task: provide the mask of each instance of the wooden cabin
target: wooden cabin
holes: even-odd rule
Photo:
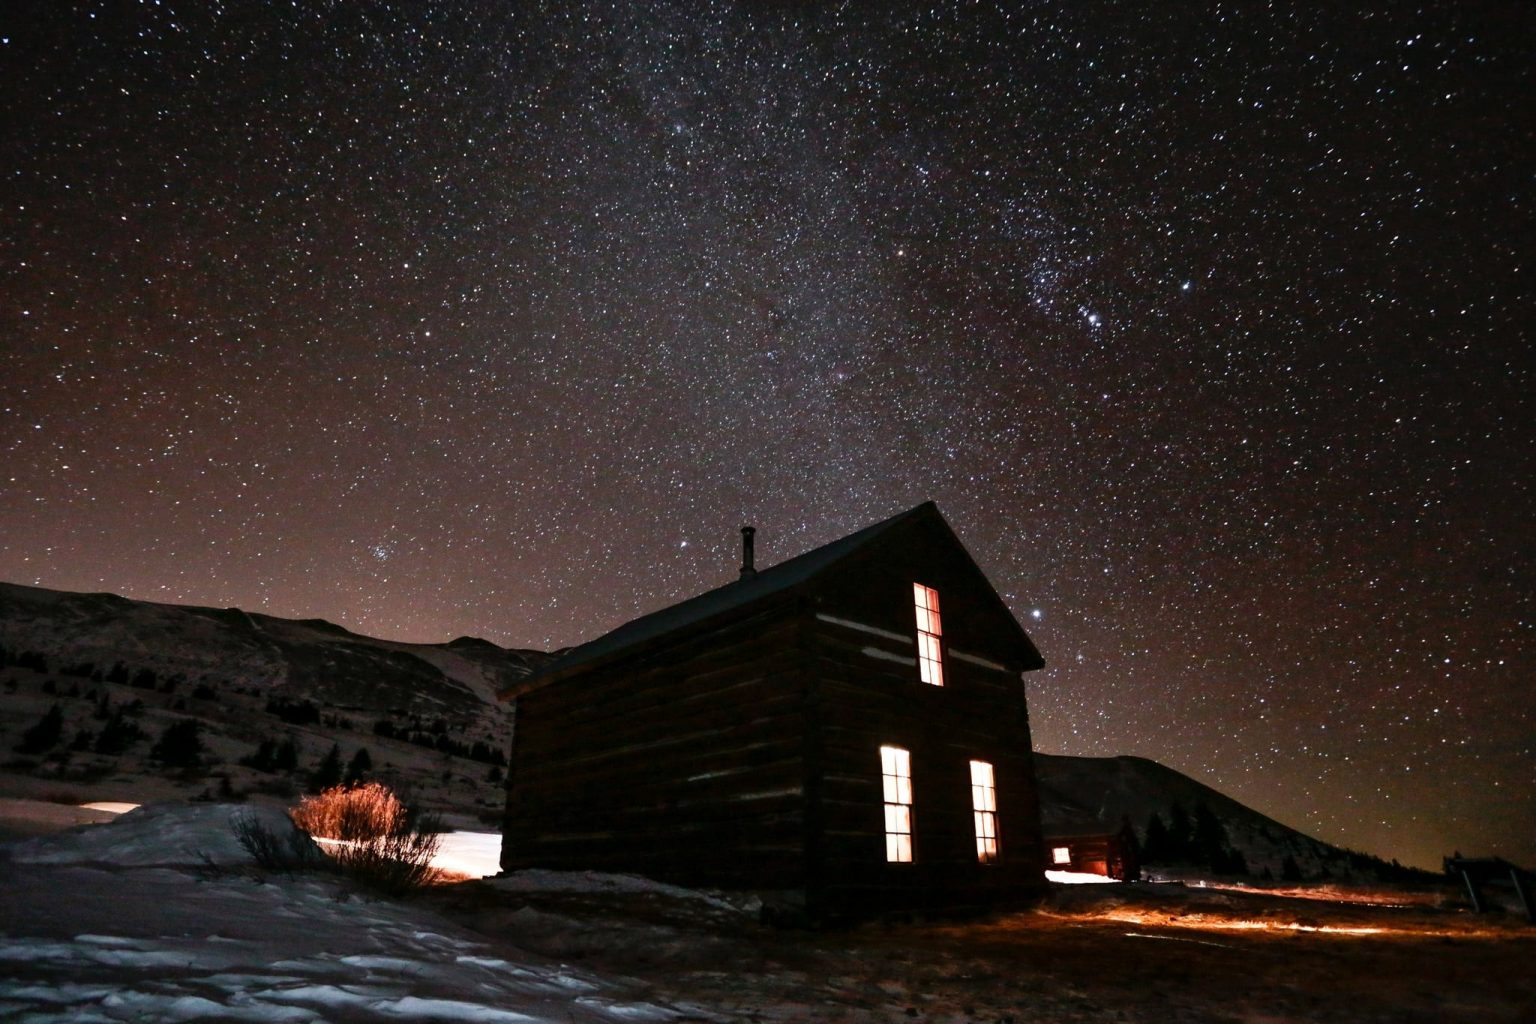
[[[1126,818],[1118,828],[1111,828],[1099,821],[1069,822],[1048,822],[1043,826],[1046,870],[1098,875],[1122,881],[1138,881],[1141,876],[1139,843],[1131,823]]]
[[[899,910],[953,909],[1014,904],[1043,891],[1043,852],[1023,677],[1044,663],[1028,636],[931,502],[760,572],[753,565],[751,529],[744,530],[744,563],[738,581],[633,621],[561,655],[502,695],[516,704],[501,865],[504,872],[531,867],[632,872],[679,884],[757,891],[771,909],[814,920]]]

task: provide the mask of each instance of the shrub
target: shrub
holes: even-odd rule
[[[310,835],[335,840],[325,848],[344,874],[391,895],[404,895],[431,881],[438,873],[430,866],[440,844],[436,821],[402,802],[391,790],[377,782],[355,787],[334,787],[304,800],[289,813],[297,825]]]
[[[280,835],[260,821],[254,814],[242,813],[231,819],[231,826],[238,841],[258,865],[266,869],[290,873],[298,869],[319,866],[316,850],[309,836],[297,828],[289,830],[285,835]]]

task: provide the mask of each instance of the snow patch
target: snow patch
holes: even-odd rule
[[[8,851],[12,862],[36,864],[84,864],[107,863],[123,866],[244,865],[253,861],[235,836],[234,825],[242,816],[255,821],[281,836],[295,832],[295,827],[285,813],[271,807],[216,804],[164,804],[147,804],[104,824],[87,826],[9,844]]]

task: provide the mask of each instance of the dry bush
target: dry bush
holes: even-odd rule
[[[403,895],[435,879],[436,871],[430,866],[440,844],[436,821],[419,813],[378,782],[352,787],[335,787],[303,800],[289,814],[300,828],[314,836],[332,841],[323,848],[345,875],[394,895]]]
[[[349,788],[340,786],[328,789],[315,796],[305,798],[289,813],[297,825],[314,836],[344,841],[364,841],[388,835],[401,829],[408,814],[407,808],[389,788],[378,782]]]
[[[282,835],[265,825],[254,814],[242,813],[232,818],[231,825],[238,841],[260,867],[290,874],[297,870],[320,866],[316,849],[308,835],[296,828]]]

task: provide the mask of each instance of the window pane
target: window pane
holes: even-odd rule
[[[997,860],[998,846],[997,842],[996,795],[993,768],[989,762],[971,760],[970,765],[974,828],[977,841],[978,858],[985,863]]]
[[[906,862],[911,861],[911,836],[912,826],[911,811],[912,795],[910,775],[910,752],[900,747],[882,746],[881,750],[882,786],[884,801],[884,820],[887,848],[887,861]]]

